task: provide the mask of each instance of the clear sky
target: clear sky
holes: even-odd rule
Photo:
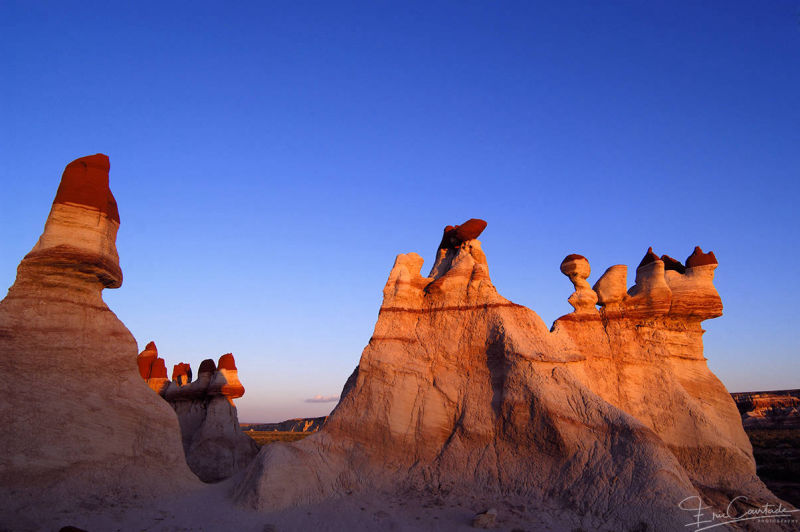
[[[563,256],[576,251],[592,263],[592,284],[611,264],[629,264],[629,280],[648,246],[684,260],[697,244],[719,257],[716,284],[725,304],[725,316],[704,323],[708,364],[732,391],[800,387],[798,300],[800,157],[800,1],[618,2],[438,1],[412,2],[38,2],[0,2],[0,278],[2,290],[13,283],[16,265],[40,235],[65,164],[78,157],[102,151],[111,158],[111,184],[123,219],[117,244],[125,277],[122,289],[104,291],[104,299],[136,337],[140,348],[154,339],[169,366],[234,352],[247,393],[238,403],[242,421],[271,421],[326,414],[336,403],[306,401],[315,396],[337,396],[371,335],[384,284],[396,254],[414,251],[426,258],[426,274],[445,225],[480,216],[489,223],[481,239],[499,293],[538,312],[549,323],[569,310],[570,282],[558,270]]]

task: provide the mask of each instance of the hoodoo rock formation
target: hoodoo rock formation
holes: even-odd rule
[[[293,444],[273,444],[263,448],[232,493],[239,504],[262,509],[275,509],[358,492],[407,493],[430,492],[443,499],[469,502],[477,494],[490,494],[526,509],[529,522],[546,513],[563,516],[558,529],[677,530],[691,520],[678,504],[688,497],[698,497],[723,512],[729,500],[745,492],[749,500],[735,503],[737,511],[777,500],[756,477],[752,451],[735,405],[720,381],[710,371],[703,356],[701,321],[721,315],[722,303],[712,283],[716,261],[693,253],[683,272],[666,266],[651,249],[636,271],[636,285],[626,290],[626,266],[611,266],[591,289],[588,284],[589,262],[582,256],[570,255],[561,266],[576,288],[570,300],[576,311],[557,320],[550,330],[535,312],[501,297],[491,282],[486,259],[475,231],[460,239],[447,227],[429,277],[420,275],[423,259],[415,253],[399,255],[389,275],[375,329],[358,366],[345,385],[340,401],[320,431]]]
[[[229,477],[248,465],[258,451],[258,445],[242,432],[233,400],[244,395],[244,388],[239,380],[233,355],[229,353],[221,356],[217,365],[210,359],[203,360],[198,371],[197,380],[192,382],[192,370],[188,363],[175,364],[171,382],[166,381],[166,368],[164,372],[163,386],[155,387],[148,379],[148,385],[168,401],[177,414],[180,426],[186,462],[194,473],[205,482],[216,482]],[[155,344],[151,341],[139,357],[155,350]]]
[[[172,382],[174,382],[180,386],[190,383],[192,380],[192,373],[190,365],[187,363],[180,363],[175,365],[174,364],[172,375]]]
[[[137,357],[137,362],[140,375],[147,383],[149,387],[159,394],[165,389],[169,382],[167,375],[166,365],[164,359],[159,357],[157,348],[154,342],[149,342],[146,347]]]
[[[166,373],[150,354],[141,359],[137,376],[135,339],[102,299],[102,289],[122,286],[122,276],[115,244],[120,217],[108,183],[109,159],[99,154],[75,160],[66,167],[42,236],[18,267],[16,280],[0,304],[0,378],[6,383],[20,383],[0,401],[0,501],[0,528],[20,529],[39,528],[43,520],[64,510],[87,505],[96,507],[136,499],[145,500],[199,484],[184,463],[175,413],[143,384],[141,375],[150,380]]]

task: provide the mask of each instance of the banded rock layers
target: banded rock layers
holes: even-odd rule
[[[743,426],[747,429],[780,428],[800,428],[800,390],[793,390],[748,392],[731,394],[742,417]]]
[[[120,287],[122,279],[115,243],[120,218],[108,184],[109,160],[100,154],[75,160],[67,166],[40,240],[18,266],[17,279],[0,305],[0,378],[7,383],[22,383],[0,401],[0,500],[4,500],[2,518],[18,530],[38,526],[24,519],[40,519],[76,504],[104,504],[137,497],[146,498],[193,486],[196,481],[184,462],[175,414],[142,383],[135,366],[136,340],[102,300],[102,289]]]
[[[732,400],[703,359],[700,321],[721,314],[721,304],[712,283],[714,263],[694,264],[683,273],[666,269],[658,256],[639,267],[636,285],[626,292],[625,267],[612,267],[593,289],[588,286],[589,262],[579,254],[566,258],[561,268],[577,287],[570,301],[577,311],[559,319],[551,331],[534,311],[501,297],[490,280],[486,258],[477,239],[459,240],[448,226],[429,277],[420,275],[423,259],[415,253],[398,255],[383,291],[383,299],[375,329],[358,366],[345,385],[339,403],[320,431],[293,444],[274,444],[263,448],[232,494],[240,504],[261,509],[275,509],[358,492],[429,492],[465,503],[477,494],[488,494],[570,516],[570,526],[592,529],[681,529],[688,519],[678,502],[693,496],[716,502],[746,490],[752,503],[777,500],[756,477],[752,453]]]

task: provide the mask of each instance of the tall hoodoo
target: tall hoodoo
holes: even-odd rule
[[[100,154],[74,160],[66,168],[41,238],[19,265],[15,282],[0,305],[0,377],[5,382],[24,382],[0,401],[0,449],[0,500],[4,500],[0,520],[15,529],[38,528],[65,509],[74,509],[83,504],[111,504],[134,497],[146,499],[191,486],[197,482],[184,463],[175,413],[142,383],[142,371],[152,378],[162,367],[156,365],[157,351],[137,361],[135,339],[102,300],[102,289],[121,287],[122,277],[115,243],[120,218],[108,182],[109,160]]]
[[[169,382],[167,375],[166,365],[164,359],[158,356],[158,351],[154,342],[149,342],[146,347],[137,357],[137,363],[141,377],[146,381],[149,387],[159,394],[165,389]]]
[[[626,294],[624,266],[611,267],[591,290],[588,261],[578,254],[566,258],[561,267],[576,287],[570,301],[577,310],[557,320],[552,330],[531,310],[501,297],[491,282],[487,262],[475,232],[462,239],[448,225],[429,277],[420,275],[423,259],[415,253],[398,255],[386,284],[375,330],[336,407],[320,431],[298,443],[265,446],[233,492],[239,503],[258,508],[278,508],[357,491],[429,491],[444,499],[469,503],[476,494],[496,496],[508,504],[526,505],[520,519],[530,525],[547,512],[561,519],[555,529],[664,529],[683,528],[687,517],[677,504],[690,495],[719,500],[747,489],[751,502],[776,500],[756,477],[752,454],[731,397],[704,364],[699,321],[721,313],[721,304],[711,281],[713,264],[687,264],[686,274],[670,269],[651,251],[637,270],[637,284]]]
[[[52,273],[58,270],[73,271],[95,275],[105,288],[119,288],[123,279],[115,243],[120,221],[116,202],[110,190],[108,177],[110,166],[109,158],[102,153],[77,159],[66,167],[43,233],[34,247],[24,260],[23,265]]]

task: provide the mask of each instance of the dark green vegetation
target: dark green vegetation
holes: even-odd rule
[[[776,496],[800,508],[800,429],[746,429],[752,445],[759,477]]]
[[[281,442],[292,442],[300,440],[313,433],[310,432],[292,432],[270,431],[256,431],[246,430],[243,432],[249,436],[260,446],[280,441]]]

